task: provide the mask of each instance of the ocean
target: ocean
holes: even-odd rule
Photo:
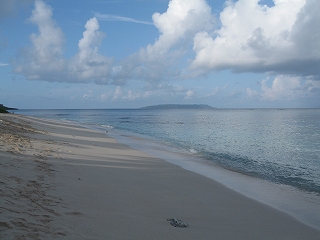
[[[72,121],[105,131],[111,136],[126,144],[160,157],[185,168],[213,178],[225,185],[249,196],[278,208],[290,211],[300,211],[298,218],[310,218],[310,214],[318,214],[320,207],[320,109],[184,109],[162,110],[124,109],[100,109],[98,110],[20,110],[15,113],[44,118]],[[310,224],[320,224],[319,217],[313,216]],[[269,195],[278,195],[271,199]],[[257,185],[250,185],[255,181]],[[313,208],[318,209],[317,213]],[[311,206],[307,205],[311,202]]]

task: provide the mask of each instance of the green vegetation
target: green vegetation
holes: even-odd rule
[[[6,107],[4,107],[1,103],[0,105],[0,113],[8,113],[8,110],[7,112]]]
[[[10,108],[6,107],[2,104],[0,104],[0,113],[10,113],[6,110],[19,110],[15,108]]]

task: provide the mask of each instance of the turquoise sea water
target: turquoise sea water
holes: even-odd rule
[[[312,194],[320,195],[320,109],[225,109],[203,110],[147,110],[132,109],[128,110],[21,110],[16,113],[45,118],[74,121],[104,128],[111,132],[119,130],[124,131],[129,135],[142,137],[166,146],[170,146],[188,153],[192,156],[209,161],[223,168],[278,184],[287,185]]]

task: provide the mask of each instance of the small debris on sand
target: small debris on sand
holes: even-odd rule
[[[171,225],[175,227],[186,228],[188,227],[188,224],[179,219],[175,218],[170,218],[172,219],[167,219],[167,221],[169,221]]]

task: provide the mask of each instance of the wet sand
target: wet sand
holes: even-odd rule
[[[210,179],[159,159],[119,143],[102,132],[92,130],[70,123],[38,119],[14,114],[0,114],[0,228],[0,239],[320,239],[320,231],[305,225],[283,213],[237,193]],[[180,219],[189,226],[185,228],[173,227],[167,219]]]

